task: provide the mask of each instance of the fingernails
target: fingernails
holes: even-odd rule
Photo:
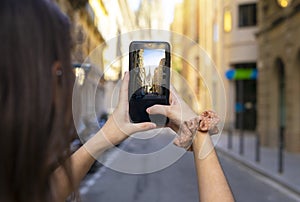
[[[124,79],[128,80],[129,78],[129,74],[127,70],[125,73],[124,71]]]
[[[153,123],[152,122],[150,127],[152,128],[156,128],[156,124]]]
[[[147,108],[146,111],[148,113],[150,113],[150,108]]]

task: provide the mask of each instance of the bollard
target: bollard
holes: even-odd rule
[[[279,137],[279,144],[278,159],[278,171],[281,175],[283,173],[284,169],[283,170],[284,164],[283,166],[284,162],[284,127],[282,126],[280,126]]]
[[[243,80],[240,80],[239,83],[239,101],[241,105],[241,109],[239,118],[238,122],[239,121],[240,136],[239,147],[239,154],[242,155],[244,154],[244,128],[243,124],[244,120],[243,121],[244,115],[244,105],[243,84]]]
[[[255,153],[255,160],[256,162],[260,162],[260,139],[258,131],[256,129],[256,141],[255,148],[256,146]]]
[[[228,149],[232,149],[232,139],[233,131],[232,124],[231,124],[228,131],[227,147]]]
[[[239,154],[242,155],[244,154],[244,133],[243,129],[240,129],[240,137],[239,141],[240,139],[239,144]]]

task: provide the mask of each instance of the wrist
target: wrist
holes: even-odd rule
[[[101,129],[84,145],[87,151],[95,158],[104,151],[108,149],[113,147],[113,146],[118,144],[128,137],[127,136],[120,128],[119,128],[114,119],[112,114],[107,121]]]
[[[194,156],[201,160],[206,158],[207,157],[212,153],[210,152],[214,152],[214,145],[211,139],[211,137],[209,133],[207,132],[205,133],[201,132],[197,132],[197,133],[195,137],[192,145],[194,154]]]
[[[90,139],[83,145],[85,148],[89,153],[92,157],[96,159],[101,153],[110,148],[113,147],[113,144],[108,140],[107,139],[104,135],[103,130],[101,129]]]
[[[178,137],[175,139],[174,144],[180,147],[187,149],[192,143],[193,142],[195,142],[195,146],[193,143],[193,149],[201,148],[204,143],[206,144],[206,139],[210,140],[209,134],[210,135],[217,134],[218,130],[217,125],[220,119],[216,113],[212,111],[204,111],[201,115],[193,117],[189,121],[185,121],[180,125],[180,129],[178,133]]]
[[[193,145],[193,149],[196,150],[202,149],[201,148],[203,145],[205,141],[205,140],[210,139],[210,136],[207,132],[203,132],[197,131],[192,144]]]
[[[116,145],[123,141],[124,140],[128,137],[120,128],[117,124],[113,117],[115,115],[112,115],[107,121],[105,125],[102,127],[101,132],[102,134],[108,142],[112,145]]]

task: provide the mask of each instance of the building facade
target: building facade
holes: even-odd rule
[[[256,71],[257,57],[257,44],[255,36],[257,29],[257,0],[217,0],[213,1],[205,0],[186,0],[182,3],[177,5],[173,24],[171,28],[175,32],[180,33],[191,39],[205,51],[205,55],[198,53],[197,47],[190,46],[189,44],[172,48],[181,49],[183,57],[186,61],[190,61],[198,67],[193,67],[185,61],[175,61],[175,64],[182,76],[186,79],[198,98],[198,106],[200,111],[206,108],[213,108],[224,115],[224,110],[228,111],[225,119],[225,128],[243,129],[256,131],[256,82],[255,78],[226,78],[225,75],[228,71],[245,73],[251,71]],[[221,81],[211,67],[207,67],[207,60],[211,60],[218,73],[223,80]],[[185,89],[183,89],[183,96],[188,98],[188,95],[184,95]],[[225,89],[226,97],[222,93]],[[196,72],[200,72],[200,77]],[[189,104],[193,107],[193,102]],[[181,65],[181,69],[177,67]],[[241,123],[241,116],[243,119]]]
[[[83,141],[85,141],[93,134],[99,130],[99,127],[97,121],[102,115],[107,113],[107,109],[105,105],[105,101],[103,98],[105,95],[104,84],[103,80],[98,80],[97,75],[103,71],[101,68],[103,64],[102,58],[100,57],[99,64],[94,64],[86,63],[86,59],[96,47],[103,43],[104,39],[98,29],[97,24],[98,18],[96,14],[96,10],[93,9],[89,1],[85,0],[70,1],[68,0],[56,0],[57,5],[60,7],[61,11],[65,13],[69,18],[71,22],[71,33],[72,41],[71,62],[73,63],[74,71],[77,79],[74,85],[75,92],[72,101],[75,106],[73,109],[73,118],[79,134]],[[92,90],[96,88],[96,93]],[[92,103],[98,103],[96,105]]]
[[[260,135],[262,144],[271,147],[275,147],[282,141],[286,150],[292,152],[300,152],[300,74],[300,43],[299,39],[300,33],[300,0],[277,0],[264,0],[259,2],[258,6],[259,12],[259,30],[257,34],[257,38],[259,46],[259,60],[258,65],[259,69],[258,90],[258,128]]]
[[[244,74],[247,72],[251,71],[255,72],[257,64],[257,44],[255,36],[257,29],[257,0],[225,0],[222,5],[223,21],[222,25],[223,35],[222,62],[223,74],[229,75],[224,78],[225,88],[227,92],[227,129],[239,129],[252,131],[256,131],[256,98],[257,100],[256,91],[256,78],[247,77],[238,77],[236,76],[230,77],[229,72],[233,72],[233,75]]]
[[[209,25],[204,29],[203,29],[205,25],[202,24],[204,20],[203,16],[212,11],[207,9],[211,9],[204,5],[202,1],[194,0],[184,0],[183,2],[176,5],[175,10],[174,20],[171,26],[171,30],[177,34],[182,35],[186,38],[182,41],[177,41],[181,37],[176,36],[172,39],[173,51],[180,55],[172,55],[172,66],[182,77],[182,79],[178,79],[174,84],[176,88],[184,99],[193,109],[199,113],[206,108],[210,108],[211,104],[208,94],[207,95],[208,90],[204,84],[204,77],[200,73],[201,66],[204,61],[203,58],[200,58],[202,54],[198,51],[201,46],[205,51],[205,44],[200,43],[206,40],[209,44],[212,39],[212,35],[206,33],[213,27]],[[207,16],[206,20],[210,22],[210,16]],[[209,3],[212,1],[205,1]]]
[[[72,54],[72,63],[82,63],[92,50],[105,41],[103,38],[97,27],[96,23],[98,20],[93,9],[88,1],[74,1],[60,0],[56,0],[57,3],[61,10],[68,16],[72,23],[72,29],[71,31],[73,43]]]

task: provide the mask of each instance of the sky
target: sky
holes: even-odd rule
[[[154,70],[159,64],[161,59],[164,58],[165,58],[165,50],[163,49],[144,49],[144,64],[146,72],[146,74],[148,74],[149,68],[149,66],[153,67],[150,69],[152,75],[154,75]]]
[[[164,19],[167,19],[167,21],[170,25],[173,22],[174,16],[175,5],[178,3],[182,3],[184,1],[182,0],[161,0],[161,3],[165,9],[165,12],[161,14],[164,15]],[[130,7],[133,12],[134,10],[134,12],[138,10],[142,0],[128,0],[129,6]],[[147,0],[150,1],[152,0]]]

